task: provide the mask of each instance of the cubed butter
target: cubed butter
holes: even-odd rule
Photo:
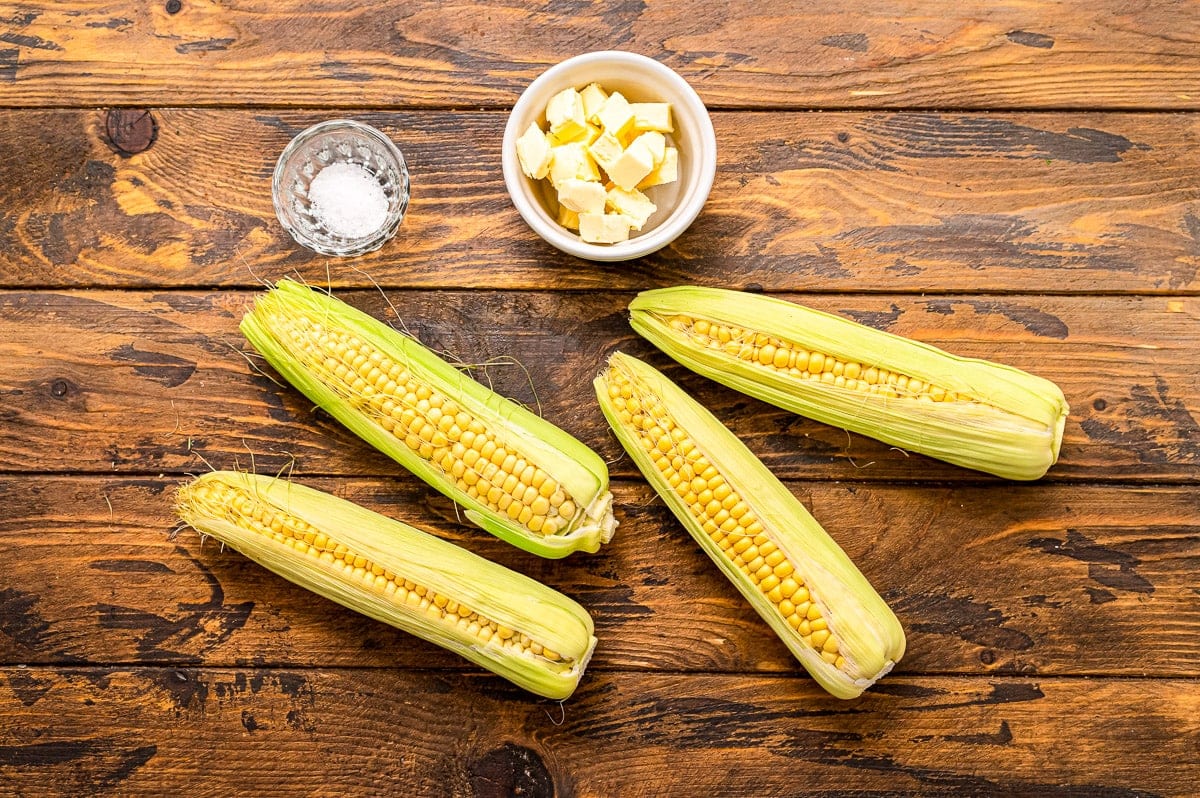
[[[586,126],[585,132],[582,137],[578,140],[589,146],[597,140],[602,133],[601,129],[597,126],[589,123]]]
[[[551,148],[543,132],[536,123],[531,123],[528,129],[517,141],[517,152],[519,161],[524,174],[532,179],[540,179],[546,177],[549,172],[552,156]]]
[[[640,191],[636,189],[627,190],[614,186],[607,190],[606,195],[607,206],[630,220],[631,227],[636,230],[641,230],[649,218],[657,209],[654,203]]]
[[[588,132],[588,127],[586,123],[581,125],[572,120],[568,120],[557,127],[552,128],[550,135],[553,140],[553,144],[568,143],[585,139]]]
[[[561,205],[560,204],[557,215],[557,222],[568,229],[575,230],[579,230],[579,214]]]
[[[608,93],[601,85],[592,82],[579,91],[572,87],[556,93],[545,108],[545,127],[533,122],[515,143],[522,172],[536,181],[547,177],[555,190],[554,217],[563,228],[577,230],[583,242],[612,245],[629,239],[631,229],[641,231],[658,208],[653,201],[640,190],[678,180],[678,154],[663,134],[673,132],[672,107],[664,102],[631,103],[619,92]]]
[[[613,183],[624,189],[631,189],[636,187],[655,167],[653,156],[647,145],[639,140],[635,142],[625,149],[619,158],[606,170]]]
[[[603,213],[607,197],[604,187],[598,182],[575,179],[567,179],[558,185],[558,198],[560,205],[578,213]]]
[[[601,129],[587,122],[582,129],[574,126],[568,126],[560,130],[559,134],[548,134],[552,146],[575,142],[580,142],[586,145],[593,143],[601,134]]]
[[[642,189],[674,182],[678,179],[678,153],[676,148],[669,147],[665,150],[663,162],[637,184],[637,188]]]
[[[657,132],[652,131],[639,134],[632,144],[640,142],[645,145],[651,154],[654,166],[656,167],[661,164],[665,156],[666,140],[664,134]]]
[[[557,141],[564,142],[573,141],[585,132],[587,123],[584,113],[581,95],[574,88],[570,88],[556,94],[549,102],[546,109],[546,116],[550,131]]]
[[[635,120],[634,127],[640,131],[674,132],[671,115],[671,107],[669,103],[631,103],[630,106],[634,114]]]
[[[601,128],[619,139],[633,128],[636,121],[630,104],[620,92],[614,91],[607,99],[599,112],[598,117]]]
[[[614,135],[605,131],[589,146],[588,151],[594,159],[605,171],[609,171],[623,153],[623,147]]]
[[[551,182],[556,188],[565,181],[571,179],[599,181],[600,175],[595,163],[589,154],[585,145],[579,142],[573,142],[552,148],[552,158],[549,171],[549,175]]]
[[[591,83],[580,92],[586,121],[593,124],[599,124],[599,113],[608,97],[608,93],[597,83]]]
[[[619,214],[595,213],[580,213],[579,218],[579,231],[581,239],[588,243],[617,243],[628,240],[631,220]]]

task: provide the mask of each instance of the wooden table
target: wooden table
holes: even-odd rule
[[[510,3],[59,0],[0,4],[0,795],[873,795],[1185,796],[1200,793],[1200,63],[1200,5],[1186,2],[830,3]],[[237,320],[262,283],[287,275],[330,286],[350,303],[405,326],[431,346],[480,364],[498,389],[541,410],[612,460],[621,531],[601,554],[550,562],[520,552],[459,521],[451,504],[247,364]],[[1008,362],[1057,381],[1072,404],[1060,463],[1038,484],[1011,484],[902,452],[768,407],[675,368],[629,330],[624,308],[637,290],[683,282],[768,291],[960,352]],[[569,593],[593,612],[601,644],[577,694],[566,703],[538,700],[426,643],[317,599],[189,531],[173,536],[172,490],[188,475],[234,464],[292,476],[420,525]],[[591,378],[614,348],[649,358],[705,402],[787,481],[899,613],[909,651],[895,672],[854,702],[825,696],[699,551],[620,453],[591,396]],[[504,194],[498,146],[508,106],[543,68],[578,52],[615,47],[647,53],[681,72],[711,107],[720,147],[719,175],[704,213],[672,247],[635,263],[608,265],[573,261],[533,237]],[[383,251],[348,263],[297,248],[274,219],[268,183],[277,154],[306,125],[344,115],[381,127],[405,150],[413,176],[411,215]]]

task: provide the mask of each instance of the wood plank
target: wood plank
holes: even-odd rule
[[[702,2],[565,4],[464,2],[450,10],[434,0],[416,0],[404,4],[314,3],[283,8],[263,0],[226,4],[206,0],[145,4],[107,0],[7,3],[0,14],[0,72],[6,105],[254,104],[343,106],[508,106],[537,73],[572,54],[615,47],[647,54],[678,70],[714,106],[833,108],[857,107],[1200,108],[1200,44],[1192,33],[1200,28],[1200,12],[1192,3],[1164,0],[1130,6],[1119,1],[1044,3],[1022,0],[1001,4],[972,0],[947,7],[890,0],[864,9],[823,1],[768,8],[745,0],[717,5]]]
[[[313,408],[297,391],[253,370],[236,325],[253,294],[238,292],[0,292],[0,471],[177,473],[206,468],[201,458],[219,468],[255,456],[262,471],[274,472],[293,463],[301,474],[395,474],[398,468]],[[1051,480],[1195,481],[1200,473],[1200,347],[1196,346],[1200,300],[1188,297],[940,297],[827,295],[786,296],[967,355],[1003,361],[1049,378],[1062,387],[1071,406],[1060,462],[1048,474]],[[341,293],[344,298],[378,317],[395,321],[397,309],[406,328],[427,344],[471,364],[498,364],[476,372],[503,393],[529,404],[604,454],[617,474],[633,474],[595,405],[591,380],[611,351],[620,348],[662,366],[747,441],[781,476],[862,480],[984,480],[983,475],[919,457],[764,405],[677,368],[631,332],[624,315],[631,294],[394,291]]]
[[[185,794],[189,795],[364,794],[479,796],[744,795],[791,794],[799,783],[812,795],[1122,797],[1191,795],[1200,775],[1196,752],[1200,695],[1191,681],[949,678],[899,679],[853,703],[829,699],[803,680],[765,677],[614,674],[590,679],[564,706],[530,698],[490,677],[378,670],[68,669],[0,670],[0,774],[14,794]]]
[[[112,152],[101,111],[0,111],[0,134],[21,157],[0,162],[0,206],[10,209],[0,227],[0,286],[251,286],[289,272],[342,286],[444,287],[630,289],[690,282],[781,291],[946,292],[1194,292],[1200,289],[1200,205],[1191,176],[1200,172],[1200,115],[908,113],[715,114],[721,156],[718,178],[704,213],[671,248],[630,264],[591,264],[560,254],[531,233],[507,198],[499,166],[503,113],[353,113],[391,135],[407,153],[414,185],[410,212],[397,238],[377,254],[348,262],[319,257],[295,245],[274,218],[269,185],[274,162],[293,134],[331,114],[154,109],[160,132],[151,149],[127,158]]]
[[[1192,488],[1089,486],[902,487],[818,482],[791,485],[896,611],[908,635],[908,650],[895,673],[904,676],[952,673],[1200,677],[1200,610],[1193,577],[1200,567],[1200,499]],[[171,539],[173,478],[20,476],[0,479],[0,497],[8,511],[0,524],[0,561],[7,563],[5,586],[0,587],[0,664],[127,663],[430,668],[475,671],[474,666],[419,640],[320,600],[188,530]],[[642,482],[615,483],[620,530],[600,554],[546,562],[458,522],[450,503],[408,480],[298,479],[371,508],[406,520],[563,591],[581,602],[594,616],[600,642],[590,670],[804,673]]]

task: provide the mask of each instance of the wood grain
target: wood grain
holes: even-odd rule
[[[202,0],[168,3],[135,4],[113,0],[67,0],[0,7],[0,80],[6,84],[0,101],[9,106],[146,104],[507,107],[532,79],[550,65],[579,52],[616,48],[648,54],[681,72],[712,106],[810,108],[882,107],[1063,108],[1087,107],[1195,109],[1200,106],[1200,10],[1183,0],[1129,4],[1113,0],[1048,4],[1027,0],[924,5],[892,0],[861,9],[827,1],[768,8],[753,2],[598,3],[466,2],[449,8],[435,0],[391,4],[327,1],[281,7],[263,0],[228,3]]]
[[[0,472],[178,473],[256,460],[264,473],[290,466],[309,474],[395,474],[400,469],[319,412],[302,395],[251,366],[257,361],[236,327],[254,294],[239,292],[0,292]],[[1053,380],[1062,387],[1072,408],[1059,461],[1048,480],[1195,481],[1200,470],[1200,350],[1197,346],[1199,300],[1187,297],[1007,297],[1003,298],[828,295],[785,296],[962,354],[1002,361]],[[534,407],[602,453],[618,475],[634,474],[601,417],[590,384],[608,354],[618,348],[660,365],[736,431],[780,476],[864,480],[989,480],[984,475],[903,453],[872,440],[800,418],[706,381],[670,363],[629,329],[624,311],[631,294],[389,291],[340,293],[343,298],[380,318],[401,323],[424,343],[469,364],[495,364],[474,372],[502,393]]]
[[[0,111],[0,136],[18,156],[0,162],[0,286],[50,287],[247,286],[288,273],[346,286],[564,289],[631,289],[690,282],[774,291],[1171,293],[1200,291],[1200,122],[1195,115],[950,113],[714,114],[720,150],[718,178],[703,214],[675,244],[653,256],[627,264],[588,263],[563,255],[536,237],[511,206],[501,177],[499,146],[504,113],[352,113],[390,134],[406,152],[414,181],[411,208],[397,238],[376,254],[347,262],[318,257],[294,244],[273,216],[270,181],[275,160],[292,136],[329,113],[152,109],[158,134],[151,148],[130,157],[117,154],[100,111]]]
[[[1200,616],[1193,576],[1200,567],[1200,500],[1192,488],[1071,486],[909,487],[810,482],[790,485],[896,611],[907,633],[909,647],[895,674],[1200,676]],[[0,560],[8,564],[0,590],[0,664],[109,664],[139,662],[165,665],[426,668],[475,671],[475,667],[429,644],[325,602],[188,530],[171,537],[174,478],[28,477],[0,478],[5,517],[0,522]],[[449,502],[410,480],[314,479],[296,479],[423,528],[563,591],[581,602],[595,618],[599,642],[591,671],[776,672],[802,676],[802,670],[641,481],[614,484],[620,530],[600,554],[550,562],[519,551],[458,520]]]
[[[825,697],[804,680],[768,677],[613,674],[589,678],[565,705],[530,698],[490,677],[396,671],[136,668],[8,670],[0,670],[0,794],[102,794],[277,795],[615,796],[791,794],[798,784],[816,795],[1098,797],[1189,796],[1200,775],[1195,755],[1200,698],[1191,681],[953,678],[899,679],[853,703]],[[1157,752],[1154,768],[1127,755],[1131,748]]]
[[[1110,798],[1195,795],[1200,781],[1200,495],[1200,5],[1179,0],[954,3],[527,2],[181,0],[0,2],[0,494],[0,795],[625,796],[759,795]],[[462,523],[451,504],[337,426],[294,391],[258,371],[236,324],[262,282],[295,274],[477,366],[474,373],[575,433],[611,461],[621,531],[600,555],[541,561]],[[1016,485],[924,459],[766,407],[674,367],[629,330],[624,309],[636,290],[684,282],[768,291],[962,353],[1011,363],[1058,381],[1072,405],[1061,461],[1041,483]],[[534,698],[440,649],[308,594],[173,522],[173,487],[211,465],[280,472],[424,527],[574,596],[593,614],[601,643],[577,694],[564,704]],[[614,348],[649,358],[715,411],[782,476],[898,612],[909,650],[895,672],[852,703],[824,695],[652,495],[602,423],[589,382]],[[545,67],[580,52],[614,47],[644,53],[679,71],[710,106],[720,145],[718,177],[702,216],[668,249],[630,264],[591,264],[562,255],[533,236],[506,197],[499,142],[511,102]],[[397,238],[380,252],[347,263],[299,249],[275,221],[269,184],[277,153],[305,126],[342,115],[379,126],[404,149],[413,175],[413,204]]]

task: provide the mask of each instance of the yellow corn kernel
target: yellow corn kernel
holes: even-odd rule
[[[538,695],[564,699],[574,691],[596,644],[591,618],[576,602],[544,585],[433,536],[330,495],[285,480],[217,470],[180,487],[175,500],[178,517],[204,535],[212,536],[277,574],[353,610],[389,624],[444,647]],[[329,550],[321,552],[303,542],[304,535],[317,530],[341,552],[337,560]],[[465,616],[475,621],[465,627],[461,622]],[[553,658],[544,655],[547,648],[558,654]]]
[[[634,358],[616,352],[595,382],[596,392],[606,419],[635,463],[695,539],[819,683],[833,695],[844,698],[855,697],[891,669],[904,653],[905,636],[894,614],[838,546],[803,507],[763,464],[707,411],[655,369]],[[673,481],[675,459],[661,456],[658,443],[667,437],[681,450],[685,441],[691,444],[690,450],[701,452],[693,467],[704,476],[705,491],[725,496],[730,508],[714,498],[709,503],[686,501],[696,485]],[[640,418],[610,401],[615,388],[617,395],[635,397],[643,415],[651,415],[659,436],[640,434]],[[738,531],[712,531],[723,512]]]

